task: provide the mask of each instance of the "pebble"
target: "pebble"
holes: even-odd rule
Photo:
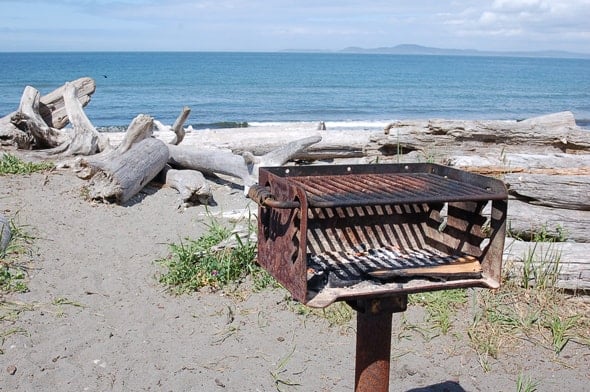
[[[15,365],[9,365],[6,369],[6,371],[9,373],[7,374],[14,375],[16,373],[17,369]]]

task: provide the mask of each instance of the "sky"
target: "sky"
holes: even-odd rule
[[[515,51],[560,50],[590,54],[590,0],[414,0],[410,1],[376,0],[355,1],[343,0],[300,0],[296,1],[274,0],[0,0],[0,51],[237,51],[320,50],[338,50],[351,46],[367,48],[389,47],[401,44],[414,44],[442,48]]]

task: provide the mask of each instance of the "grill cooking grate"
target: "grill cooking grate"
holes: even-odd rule
[[[317,176],[295,177],[288,178],[292,183],[301,186],[307,194],[310,205],[319,207],[387,204],[392,203],[403,204],[429,202],[435,202],[489,200],[496,195],[494,191],[440,176],[427,173],[384,173],[382,174],[354,174],[331,176]]]

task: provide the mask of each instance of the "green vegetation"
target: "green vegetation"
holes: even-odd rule
[[[28,289],[26,283],[26,267],[21,261],[21,255],[26,254],[29,250],[31,242],[33,238],[22,229],[15,224],[14,219],[9,219],[9,223],[11,234],[11,238],[6,249],[0,253],[0,295],[12,292],[26,292]]]
[[[287,366],[293,355],[297,347],[293,347],[293,349],[283,358],[278,362],[274,371],[270,371],[271,376],[273,380],[277,391],[281,392],[283,387],[287,387],[300,386],[301,384],[297,382],[290,380],[283,375],[287,372]],[[300,374],[301,372],[297,373]]]
[[[215,221],[212,221],[204,235],[195,240],[187,239],[177,244],[171,244],[169,257],[157,261],[168,270],[158,278],[161,284],[165,284],[173,293],[180,294],[198,290],[205,287],[216,289],[221,289],[232,283],[238,283],[248,276],[252,277],[255,291],[263,289],[274,284],[274,279],[264,270],[255,264],[256,244],[249,241],[244,241],[237,234],[233,235],[236,241],[235,246],[215,246],[232,238],[232,231]]]
[[[588,312],[580,312],[579,305],[555,286],[559,272],[559,254],[549,251],[534,255],[538,248],[534,247],[530,254],[525,255],[522,278],[506,279],[500,290],[477,290],[475,298],[475,314],[468,332],[471,344],[478,354],[484,371],[490,369],[489,358],[497,358],[501,347],[511,347],[524,340],[553,351],[554,355],[559,355],[569,342],[575,342],[582,345],[590,346],[590,316]]]
[[[3,354],[2,346],[6,338],[12,335],[19,334],[25,334],[27,333],[23,328],[11,326],[19,317],[22,312],[32,310],[32,306],[20,303],[10,302],[5,299],[7,294],[14,293],[24,292],[28,291],[27,280],[27,269],[25,263],[22,262],[24,256],[30,252],[31,243],[33,238],[29,235],[22,228],[15,224],[14,219],[10,219],[8,223],[10,227],[11,235],[7,248],[2,252],[0,252],[0,354]]]
[[[519,374],[519,375],[517,379],[517,386],[516,388],[517,392],[533,392],[537,391],[538,383],[539,385],[538,381],[534,381],[530,376],[524,376],[523,374]]]
[[[284,300],[287,305],[287,308],[296,314],[306,317],[318,317],[327,320],[330,326],[344,328],[348,327],[350,322],[354,317],[354,310],[345,302],[337,302],[325,308],[317,309],[319,308],[311,308],[296,301],[287,295]]]
[[[44,162],[37,163],[29,162],[25,162],[20,159],[12,154],[4,153],[0,161],[0,175],[15,174],[30,174],[36,172],[50,170],[54,168],[54,163]]]
[[[408,302],[410,304],[423,306],[426,310],[427,314],[427,321],[432,324],[435,328],[439,329],[442,334],[447,334],[452,326],[452,321],[458,309],[467,302],[467,294],[466,290],[458,289],[450,290],[438,291],[409,295]]]

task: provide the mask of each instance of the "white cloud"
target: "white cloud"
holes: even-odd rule
[[[539,0],[494,0],[491,8],[495,11],[503,13],[540,13],[550,10],[550,6],[549,1]]]
[[[445,14],[444,24],[448,26],[448,34],[460,36],[464,40],[485,40],[484,43],[497,49],[511,45],[515,50],[528,49],[558,49],[590,52],[590,43],[587,37],[590,33],[590,0],[495,0],[491,2],[482,1],[474,2],[466,2],[453,13]],[[501,42],[502,37],[509,40]]]

